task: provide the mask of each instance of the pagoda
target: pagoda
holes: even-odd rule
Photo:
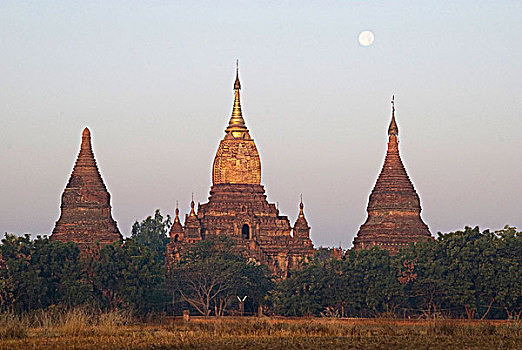
[[[173,261],[187,245],[212,235],[226,235],[236,242],[239,251],[251,260],[265,264],[278,276],[284,278],[290,269],[296,266],[302,261],[307,261],[315,252],[310,236],[310,229],[304,214],[302,200],[297,221],[293,228],[287,216],[281,215],[275,205],[267,201],[264,188],[261,184],[261,163],[258,151],[244,120],[240,100],[240,81],[237,67],[234,85],[234,100],[232,114],[214,159],[212,173],[212,185],[207,203],[198,205],[196,214],[194,201],[191,202],[191,212],[186,216],[183,229],[178,226],[171,228],[171,240],[167,249],[167,261]],[[176,211],[175,224],[180,212]]]
[[[83,131],[80,151],[69,180],[62,195],[61,208],[61,213],[52,233],[51,239],[67,242],[76,242],[82,250],[89,250],[100,244],[108,244],[121,240],[122,236],[111,214],[110,195],[102,179],[92,150],[90,130],[86,127]]]
[[[395,109],[394,98],[392,98],[392,118],[388,130],[388,147],[384,164],[370,197],[367,209],[368,216],[365,222],[360,228],[353,242],[353,250],[369,249],[373,246],[378,246],[387,250],[392,254],[396,254],[401,248],[406,246],[410,243],[428,239],[432,236],[427,225],[423,222],[420,215],[421,211],[420,200],[402,162],[399,152],[398,143],[398,128],[395,117]]]

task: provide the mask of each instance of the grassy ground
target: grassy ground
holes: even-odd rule
[[[4,315],[4,320],[0,319],[0,349],[50,349],[54,350],[67,349],[218,349],[341,349],[485,349],[522,349],[522,325],[514,323],[468,322],[447,320],[437,321],[355,320],[347,319],[340,320],[318,319],[228,318],[209,319],[193,318],[189,323],[177,319],[161,324],[132,324],[125,315],[103,315],[94,317],[77,311],[77,315],[50,318],[30,322],[12,315],[9,321]]]

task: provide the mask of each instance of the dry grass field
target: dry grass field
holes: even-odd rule
[[[420,321],[337,319],[312,318],[308,319],[264,318],[192,318],[190,322],[184,322],[180,319],[167,319],[160,323],[136,323],[126,313],[92,314],[80,309],[67,312],[19,317],[11,315],[0,315],[0,349],[93,349],[97,350],[108,349],[269,349],[413,349],[522,349],[522,325],[518,323],[498,322],[469,322],[454,320]]]

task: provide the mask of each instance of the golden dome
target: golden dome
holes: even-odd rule
[[[220,143],[213,165],[213,184],[220,184],[224,183],[235,184],[254,184],[259,185],[261,180],[261,164],[259,154],[255,145],[249,134],[242,114],[239,91],[241,87],[238,74],[238,69],[236,69],[236,79],[234,84],[235,96],[234,104],[232,114],[227,128],[225,137]]]

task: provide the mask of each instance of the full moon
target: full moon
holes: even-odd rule
[[[366,47],[371,45],[373,43],[374,39],[374,34],[370,31],[364,31],[360,33],[359,38],[359,42],[361,45]]]

